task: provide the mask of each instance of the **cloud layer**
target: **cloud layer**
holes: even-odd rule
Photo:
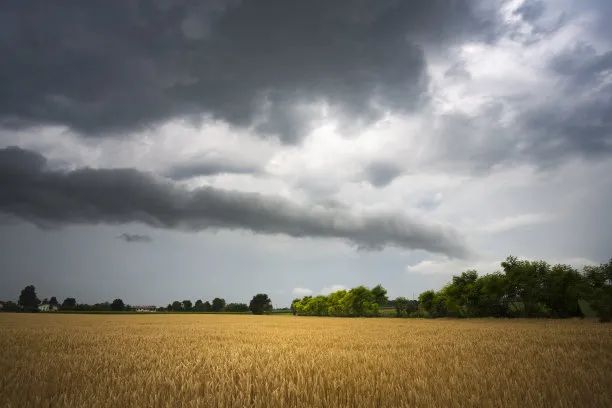
[[[426,44],[438,45],[464,38],[481,38],[490,35],[494,14],[479,11],[474,2],[465,0],[400,2],[393,0],[371,2],[343,0],[331,3],[321,0],[298,2],[280,0],[270,1],[145,2],[129,1],[89,4],[67,1],[6,2],[0,10],[0,53],[5,56],[0,72],[3,90],[0,96],[0,119],[6,124],[17,126],[36,124],[61,124],[88,135],[105,135],[144,127],[176,117],[198,117],[208,115],[239,126],[251,126],[265,134],[274,134],[286,141],[294,141],[325,115],[322,110],[333,111],[338,120],[367,123],[388,111],[410,111],[426,98],[427,74],[422,47]]]
[[[357,214],[340,207],[303,206],[279,197],[225,190],[208,187],[187,190],[172,183],[133,169],[81,169],[65,172],[53,171],[46,168],[46,159],[39,154],[18,148],[0,149],[0,182],[4,187],[0,193],[0,210],[41,225],[72,223],[119,223],[140,222],[156,227],[192,230],[215,229],[240,229],[267,234],[283,234],[295,237],[342,238],[362,248],[372,249],[393,246],[409,249],[422,249],[457,257],[466,256],[468,252],[460,236],[450,228],[424,223],[393,213],[375,213]]]

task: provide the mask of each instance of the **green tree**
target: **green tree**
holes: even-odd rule
[[[397,317],[401,317],[403,313],[406,313],[408,304],[408,299],[404,297],[398,297],[393,301]]]
[[[72,310],[76,309],[77,305],[76,299],[74,298],[68,297],[70,298],[65,298],[63,302],[62,301],[61,309],[64,310]]]
[[[181,311],[182,311],[182,303],[179,301],[173,301],[172,305],[171,306],[172,311],[176,312]]]
[[[518,302],[522,310],[522,314],[527,317],[533,317],[539,314],[544,296],[544,282],[550,270],[549,264],[543,261],[535,261],[519,260],[515,257],[509,256],[502,264],[507,281],[508,296],[514,303]]]
[[[18,305],[25,311],[36,311],[40,302],[36,294],[35,286],[29,285],[22,290],[18,301]]]
[[[182,304],[184,312],[185,311],[191,311],[192,309],[192,304],[191,300],[183,300]]]
[[[194,306],[194,310],[199,312],[203,311],[204,308],[203,303],[201,299],[197,299]]]
[[[250,302],[249,309],[253,314],[260,315],[264,313],[272,310],[272,304],[270,299],[267,294],[260,294],[255,295]]]
[[[420,294],[418,299],[420,307],[428,314],[432,314],[434,301],[436,294],[433,290],[428,290]]]
[[[244,303],[230,303],[226,305],[225,310],[229,312],[248,312],[249,310],[249,306]]]
[[[297,306],[296,306],[300,301],[300,299],[298,298],[294,299],[293,300],[290,307],[291,312],[293,315],[297,315],[298,314],[297,310]]]
[[[125,305],[123,301],[120,299],[114,299],[111,304],[110,306],[111,310],[116,311],[122,311],[125,309]]]
[[[566,265],[555,265],[544,278],[543,287],[543,301],[553,317],[561,317],[582,316],[578,301],[588,292],[586,280],[579,272],[570,266]]]
[[[347,296],[344,300],[348,305],[349,315],[354,316],[372,316],[378,314],[378,305],[375,301],[375,297],[369,289],[363,286],[357,286],[357,287],[350,289]]]
[[[481,276],[475,283],[475,289],[479,297],[478,301],[477,316],[488,316],[503,317],[508,315],[508,311],[507,280],[504,274],[497,272],[490,274]]]
[[[374,298],[374,302],[378,304],[378,306],[382,306],[381,307],[386,305],[388,301],[387,294],[387,290],[381,285],[379,284],[370,290]]]
[[[348,300],[348,291],[344,290],[340,290],[335,292],[330,293],[327,297],[328,305],[328,314],[332,316],[346,316],[349,314],[349,310],[350,306]]]
[[[212,309],[211,303],[209,301],[205,301],[202,306],[203,310],[202,311],[206,312],[210,312]]]
[[[589,286],[589,302],[591,306],[595,311],[602,322],[608,322],[612,320],[612,258],[608,263],[597,266],[586,266],[584,269],[585,278]]]
[[[214,312],[218,312],[223,311],[224,308],[226,303],[224,299],[220,298],[214,298],[212,303],[211,310]]]

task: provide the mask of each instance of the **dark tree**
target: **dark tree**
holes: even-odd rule
[[[252,299],[249,304],[249,308],[253,314],[260,315],[264,313],[272,310],[272,304],[270,299],[267,294],[256,294]]]
[[[387,296],[387,291],[381,284],[378,285],[371,289],[371,292],[374,297],[374,302],[378,304],[379,307],[383,307],[387,304],[388,300],[386,294]]]
[[[35,288],[32,284],[24,288],[21,292],[19,298],[18,303],[21,308],[26,311],[36,311],[40,301],[37,297]]]
[[[202,306],[202,311],[207,312],[208,312],[212,311],[212,307],[210,302],[209,301],[205,301]]]
[[[61,309],[64,310],[73,310],[77,307],[77,303],[75,298],[65,298],[63,302],[62,301]]]
[[[591,306],[596,312],[602,322],[608,322],[612,321],[612,258],[608,263],[597,266],[589,266],[585,267],[585,277],[590,287],[590,302]]]
[[[195,311],[202,312],[203,310],[203,303],[201,299],[197,299],[195,303],[194,308]]]
[[[249,310],[249,306],[243,303],[230,303],[226,305],[225,310],[225,311],[232,312],[248,312]]]
[[[182,311],[182,303],[178,301],[174,301],[171,306],[173,312],[174,311]]]
[[[214,298],[212,303],[212,307],[211,308],[213,312],[217,312],[222,311],[225,307],[225,300],[221,298]]]
[[[125,305],[123,301],[120,299],[114,299],[110,306],[111,310],[114,311],[122,311],[125,309]]]
[[[15,312],[19,310],[19,306],[15,303],[12,301],[7,301],[3,303],[3,306],[2,311],[9,312]]]
[[[192,304],[191,300],[183,300],[182,304],[183,308],[183,310],[187,311],[191,311],[192,309]]]
[[[50,306],[55,307],[59,307],[59,304],[56,297],[54,296],[53,295],[49,301]]]

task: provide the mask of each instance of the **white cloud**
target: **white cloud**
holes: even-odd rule
[[[304,296],[308,296],[313,294],[313,292],[311,289],[305,288],[297,287],[292,290],[292,294],[295,296],[303,297]]]
[[[528,213],[505,217],[495,220],[481,227],[481,231],[489,233],[499,233],[523,227],[550,222],[556,218],[553,215],[544,213]]]
[[[413,273],[429,275],[457,275],[464,271],[475,269],[481,274],[491,273],[499,269],[499,263],[501,260],[470,261],[450,259],[445,257],[424,260],[412,265],[405,266],[408,273]]]
[[[334,292],[341,290],[346,290],[347,288],[346,286],[339,284],[332,284],[334,285],[327,286],[322,288],[319,293],[322,295],[327,295]]]

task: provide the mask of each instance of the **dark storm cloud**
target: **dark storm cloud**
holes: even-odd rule
[[[525,146],[525,152],[543,162],[554,162],[572,155],[593,156],[609,156],[612,152],[612,86],[609,82],[608,76],[612,69],[612,50],[599,55],[590,45],[578,44],[553,59],[551,69],[560,77],[559,84],[565,99],[525,112],[522,118],[524,128],[529,137]]]
[[[284,234],[295,237],[319,237],[342,238],[362,248],[377,248],[392,246],[443,253],[453,256],[465,256],[467,251],[460,237],[450,228],[426,224],[395,214],[382,213],[363,215],[355,215],[341,208],[302,206],[279,197],[217,189],[208,187],[188,191],[167,181],[155,179],[152,175],[131,169],[83,169],[67,172],[47,170],[44,158],[37,153],[12,147],[0,150],[0,211],[17,216],[41,226],[61,225],[68,223],[116,223],[140,222],[156,227],[192,230],[215,229],[242,229],[264,234]]]
[[[122,240],[128,243],[147,243],[152,241],[151,237],[147,235],[136,234],[126,233],[121,233],[117,238]]]
[[[241,126],[252,126],[263,132],[276,134],[286,141],[297,139],[320,113],[299,107],[322,101],[333,110],[338,117],[366,122],[389,110],[402,111],[413,109],[423,100],[427,85],[422,46],[491,35],[493,14],[475,10],[475,2],[463,0],[376,1],[241,1],[165,2],[143,1],[9,1],[0,5],[0,53],[4,57],[0,69],[0,119],[5,125],[62,124],[89,135],[104,135],[131,130],[176,117],[197,117],[204,114]]]

